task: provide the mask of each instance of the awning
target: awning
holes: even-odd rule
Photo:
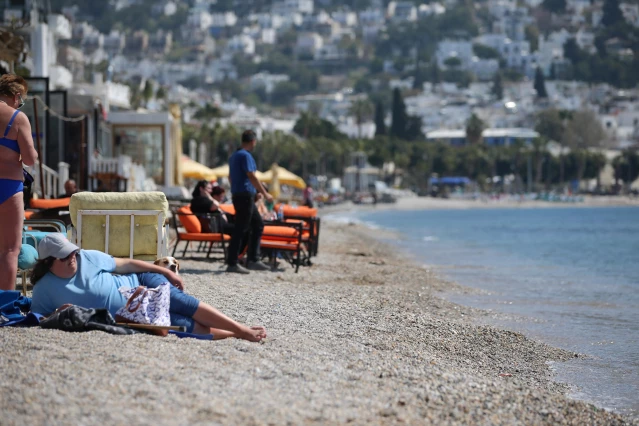
[[[430,178],[430,183],[433,185],[463,185],[470,184],[471,180],[466,177],[446,177],[436,178],[432,177],[434,178]]]
[[[188,157],[183,155],[181,164],[182,176],[185,178],[209,180],[216,180],[217,176],[212,170],[204,165],[193,160]]]

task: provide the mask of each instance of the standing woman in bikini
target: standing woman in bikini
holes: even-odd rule
[[[25,114],[18,111],[23,105],[26,98],[28,84],[22,77],[11,74],[5,74],[0,79],[0,219],[0,285],[0,290],[13,290],[15,286],[19,251],[21,247],[22,229],[24,217],[23,190],[23,173],[22,164],[32,166],[38,158],[33,142],[30,122]]]

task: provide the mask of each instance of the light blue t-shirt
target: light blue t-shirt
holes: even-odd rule
[[[91,250],[80,250],[77,258],[78,266],[75,276],[67,279],[58,277],[49,271],[34,285],[31,310],[36,313],[47,315],[53,312],[62,305],[68,303],[87,308],[106,308],[113,316],[119,308],[126,304],[127,300],[117,289],[121,287],[136,287],[140,285],[136,274],[115,275],[111,272],[115,270],[115,261],[113,257],[99,251]]]
[[[239,149],[229,158],[229,171],[231,182],[231,193],[236,194],[246,192],[255,194],[256,190],[247,175],[247,172],[254,172],[257,170],[255,161],[251,153],[243,149]]]

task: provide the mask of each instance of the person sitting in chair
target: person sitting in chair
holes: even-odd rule
[[[33,269],[31,281],[34,285],[31,310],[47,316],[63,305],[71,304],[87,308],[105,308],[114,316],[119,309],[126,305],[127,299],[117,290],[121,287],[134,288],[140,286],[155,288],[166,282],[170,282],[170,311],[171,325],[186,327],[187,332],[197,334],[213,334],[215,340],[231,337],[257,342],[266,337],[266,330],[260,326],[249,327],[241,324],[226,316],[211,306],[183,292],[184,285],[180,277],[169,269],[142,261],[128,258],[116,258],[96,250],[82,250],[70,242],[61,233],[53,233],[44,237],[38,246],[39,260]]]
[[[198,217],[202,226],[202,232],[210,233],[215,231],[215,220],[210,218],[209,213],[215,213],[220,215],[220,219],[223,227],[222,232],[231,235],[234,228],[228,217],[219,207],[224,200],[225,190],[219,186],[213,187],[211,183],[205,180],[199,180],[192,193],[192,200],[190,206],[192,213],[203,215]]]
[[[72,196],[74,194],[78,192],[77,186],[75,180],[71,179],[68,179],[64,184],[65,193],[58,196],[57,198],[68,198]]]

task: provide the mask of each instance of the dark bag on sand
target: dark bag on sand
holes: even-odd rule
[[[103,308],[97,309],[84,308],[79,306],[72,305],[66,308],[58,310],[48,317],[40,322],[40,327],[48,329],[59,329],[65,331],[75,332],[92,331],[96,330],[118,335],[126,335],[137,334],[137,331],[129,328],[118,326],[108,310]]]

